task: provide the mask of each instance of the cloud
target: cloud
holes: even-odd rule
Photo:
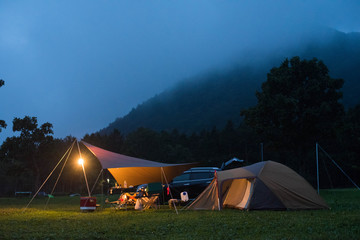
[[[308,0],[294,1],[283,0],[267,1],[263,0],[219,1],[192,0],[176,1],[91,1],[87,0],[69,1],[0,1],[0,66],[2,70],[0,78],[4,78],[7,84],[0,92],[0,100],[5,101],[13,100],[12,106],[1,107],[8,121],[25,113],[53,123],[58,136],[64,137],[68,134],[74,134],[79,137],[86,133],[92,132],[104,127],[116,118],[125,114],[133,107],[181,80],[205,71],[248,58],[251,53],[260,56],[302,41],[303,37],[313,33],[315,26],[327,26],[349,31],[359,30],[360,18],[359,1],[319,0],[313,1]],[[73,120],[65,120],[74,116]],[[15,100],[11,96],[18,96]]]

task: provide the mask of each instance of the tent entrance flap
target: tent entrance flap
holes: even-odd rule
[[[223,206],[233,208],[246,209],[249,203],[250,198],[252,192],[254,179],[248,179],[245,178],[241,179],[231,179],[224,182],[224,185],[227,186],[226,192],[224,197],[223,200]]]

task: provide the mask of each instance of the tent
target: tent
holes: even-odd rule
[[[187,209],[198,210],[219,210],[223,208],[230,208],[245,209],[249,210],[254,209],[327,209],[328,207],[324,200],[320,197],[310,184],[302,177],[294,171],[286,166],[276,162],[270,161],[261,162],[245,167],[222,171],[217,172],[213,180],[209,185]]]
[[[179,175],[183,172],[197,165],[196,163],[176,164],[169,164],[156,162],[132,157],[112,152],[106,150],[92,145],[83,141],[82,142],[99,161],[103,169],[108,169],[115,179],[119,184],[123,184],[125,181],[128,186],[132,185],[133,186],[146,183],[170,181],[175,177]]]

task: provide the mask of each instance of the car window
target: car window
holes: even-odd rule
[[[210,178],[210,174],[207,170],[207,172],[192,172],[191,174],[191,178],[192,180],[201,179],[205,179]]]
[[[173,182],[178,181],[185,181],[190,179],[190,173],[185,173],[183,174],[178,176],[173,179]]]

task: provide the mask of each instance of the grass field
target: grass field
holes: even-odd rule
[[[360,239],[360,191],[353,189],[343,189],[341,190],[323,190],[321,194],[330,206],[332,210],[284,211],[243,211],[227,209],[220,211],[179,211],[178,215],[172,210],[165,207],[159,210],[136,211],[132,210],[115,210],[107,207],[93,212],[82,213],[79,209],[79,197],[56,197],[50,200],[48,207],[44,210],[46,198],[36,199],[24,213],[23,210],[30,198],[0,198],[0,239]]]

